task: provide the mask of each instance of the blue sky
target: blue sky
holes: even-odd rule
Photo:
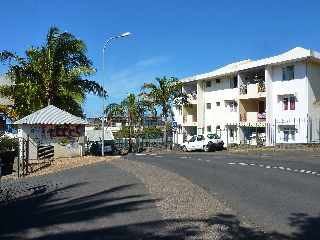
[[[47,1],[39,0],[8,0],[1,2],[1,19],[0,50],[9,50],[22,54],[25,49],[31,46],[36,46],[43,43],[48,28],[53,25],[57,26],[62,30],[67,30],[86,42],[88,49],[88,54],[93,61],[98,72],[91,78],[99,82],[105,81],[105,85],[110,95],[107,102],[118,101],[130,92],[138,92],[143,83],[153,81],[155,77],[166,75],[180,77],[206,72],[232,62],[250,58],[255,59],[278,54],[298,46],[320,50],[320,24],[318,11],[320,7],[320,1],[273,0],[265,1],[248,1],[181,0],[161,1],[139,0],[132,1],[114,0],[62,0]],[[106,53],[106,75],[102,74],[101,50],[105,39],[109,37],[127,31],[135,33],[132,37],[115,41]],[[88,96],[84,109],[88,116],[96,116],[101,114],[101,99],[93,96]],[[0,66],[0,73],[4,72],[4,68]]]

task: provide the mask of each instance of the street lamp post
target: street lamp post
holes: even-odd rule
[[[126,37],[132,34],[130,32],[126,32],[120,35],[111,37],[106,40],[102,50],[102,71],[104,76],[105,76],[105,52],[106,48],[110,45],[111,41],[116,39]],[[102,109],[102,144],[101,153],[103,157],[104,155],[104,144],[105,132],[104,130],[105,124],[104,125],[105,120],[105,96],[103,96]],[[104,78],[102,80],[102,85],[104,89]]]

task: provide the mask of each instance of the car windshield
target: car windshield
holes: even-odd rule
[[[219,139],[220,137],[216,134],[209,134],[206,136],[210,139]]]
[[[198,135],[197,137],[197,141],[201,141],[204,140],[204,136],[202,135]]]
[[[194,142],[196,139],[196,137],[194,136],[188,141],[190,142]]]

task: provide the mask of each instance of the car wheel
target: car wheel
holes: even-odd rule
[[[208,145],[204,145],[203,148],[203,149],[205,152],[209,152],[209,148]]]
[[[185,152],[187,152],[188,151],[186,147],[187,146],[183,146],[182,150]]]

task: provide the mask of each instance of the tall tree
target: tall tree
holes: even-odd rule
[[[132,140],[133,139],[131,138],[135,136],[135,130],[143,124],[143,119],[145,110],[145,106],[143,101],[142,101],[134,94],[130,93],[120,104],[114,103],[109,104],[106,108],[105,111],[108,121],[115,117],[122,117],[127,119],[129,131],[128,130],[129,136],[129,150],[131,153],[133,145]]]
[[[165,144],[167,145],[167,131],[169,127],[169,119],[173,117],[173,111],[172,109],[173,105],[180,105],[188,103],[188,96],[182,90],[184,84],[174,77],[163,77],[161,78],[156,78],[156,83],[145,83],[142,88],[142,92],[141,95],[143,95],[145,100],[151,102],[155,105],[161,108],[162,114],[161,112],[163,118],[165,122],[164,133]]]
[[[57,27],[51,27],[48,32],[45,44],[39,47],[33,47],[25,51],[26,56],[22,57],[7,51],[0,52],[0,62],[8,64],[7,77],[12,81],[12,86],[4,86],[0,87],[0,95],[11,98],[14,102],[14,109],[18,117],[22,117],[47,105],[51,104],[79,116],[83,116],[82,105],[88,92],[104,97],[106,96],[106,91],[97,82],[85,79],[95,72],[91,61],[87,56],[87,50],[84,42],[68,32],[61,32]]]

